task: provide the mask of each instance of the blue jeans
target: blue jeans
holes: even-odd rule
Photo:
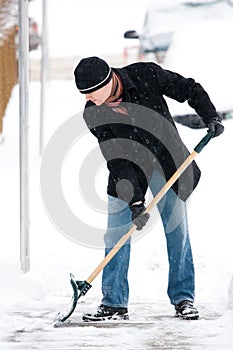
[[[186,204],[176,194],[172,189],[170,189],[157,205],[162,221],[167,243],[167,249],[169,265],[168,287],[167,292],[170,299],[171,303],[175,305],[184,300],[194,300],[194,268],[187,221]],[[103,297],[101,303],[108,306],[117,307],[127,307],[129,298],[128,271],[130,256],[130,238],[127,243],[121,247],[119,251],[106,266],[103,271],[102,280],[102,289]],[[128,231],[132,225],[131,216],[131,212],[127,203],[120,199],[114,197],[108,196],[108,227],[104,237],[106,246],[105,251],[106,255],[117,242],[118,242],[122,235]],[[149,187],[155,197],[165,183],[163,178],[158,174],[154,173],[150,182]]]

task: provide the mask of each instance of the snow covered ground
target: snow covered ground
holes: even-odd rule
[[[30,228],[31,266],[30,273],[22,274],[19,264],[19,156],[18,133],[18,85],[13,91],[4,121],[4,131],[5,141],[0,147],[0,202],[1,224],[0,253],[0,349],[6,350],[23,349],[57,349],[61,350],[78,349],[166,349],[198,350],[233,349],[233,287],[230,283],[233,275],[232,244],[232,208],[229,201],[233,194],[232,184],[233,172],[231,164],[233,141],[233,120],[224,121],[225,131],[219,138],[213,139],[196,160],[202,171],[202,179],[188,204],[189,225],[196,270],[196,303],[200,311],[201,317],[199,321],[191,322],[180,321],[172,317],[174,312],[169,303],[166,293],[168,269],[165,240],[161,223],[156,218],[156,210],[151,217],[157,222],[145,236],[133,243],[129,276],[130,280],[130,313],[133,320],[146,319],[153,322],[143,327],[120,326],[111,328],[75,327],[53,329],[52,325],[55,315],[70,301],[71,289],[69,282],[69,273],[73,272],[77,278],[83,280],[93,271],[102,259],[104,250],[79,245],[68,239],[58,231],[48,218],[41,199],[40,186],[40,169],[41,159],[38,155],[39,145],[39,117],[40,87],[38,82],[31,82],[30,87],[30,108],[29,112],[30,126],[30,207],[31,223]],[[47,143],[60,125],[75,114],[81,112],[84,102],[83,97],[79,95],[72,80],[48,81],[46,99],[45,143]],[[87,134],[84,141],[77,142],[71,150],[71,154],[64,166],[63,182],[64,192],[71,207],[82,201],[77,182],[77,176],[83,154],[87,154],[95,144],[95,139]],[[101,295],[100,290],[101,278],[97,276],[92,288],[80,302],[72,319],[76,320],[83,312],[98,305]],[[206,130],[192,130],[178,125],[181,136],[191,151],[204,135]],[[104,168],[96,178],[101,198],[105,198],[105,184],[103,180]],[[95,213],[92,214],[103,224],[107,214]],[[89,213],[90,208],[82,202],[85,211]],[[86,222],[90,221],[90,215],[85,215]]]

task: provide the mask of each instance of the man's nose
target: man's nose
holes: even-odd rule
[[[85,96],[87,101],[90,100],[91,96],[90,94],[86,94]]]

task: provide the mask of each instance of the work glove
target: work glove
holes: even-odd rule
[[[207,125],[209,133],[210,132],[215,132],[214,137],[216,137],[222,134],[224,130],[224,126],[221,124],[222,118],[222,117],[219,113],[218,116],[217,116],[213,118],[208,120]]]
[[[142,230],[142,229],[146,224],[150,216],[149,213],[147,213],[143,214],[143,213],[146,209],[146,208],[143,203],[139,203],[141,204],[130,205],[130,207],[132,214],[132,222],[137,226],[137,230]]]

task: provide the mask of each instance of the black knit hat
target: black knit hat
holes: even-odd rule
[[[74,71],[76,85],[80,92],[84,94],[90,93],[95,91],[101,88],[107,84],[111,80],[112,76],[112,71],[108,64],[102,59],[97,57],[89,57],[81,60],[77,66]]]

